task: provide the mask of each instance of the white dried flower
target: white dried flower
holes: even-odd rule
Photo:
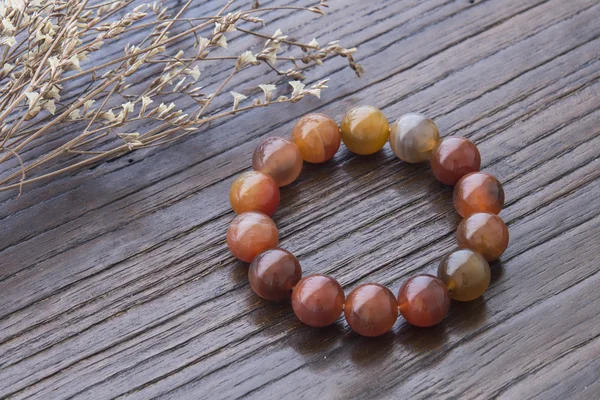
[[[83,107],[83,113],[84,115],[88,113],[88,111],[96,101],[92,99],[85,101]]]
[[[319,45],[316,39],[317,38],[314,38],[310,41],[312,42],[309,42],[309,46],[317,47],[318,49]]]
[[[51,114],[54,115],[56,110],[56,108],[54,100],[45,100],[42,107],[46,110]]]
[[[221,35],[215,45],[223,48],[227,48],[228,46],[228,44],[225,35]]]
[[[100,116],[110,122],[112,122],[116,120],[116,117],[111,108],[110,110],[101,113]]]
[[[144,114],[146,110],[148,105],[152,103],[153,101],[150,97],[146,96],[142,96],[141,99],[142,104],[139,116],[140,117]]]
[[[11,20],[7,18],[3,18],[2,21],[2,25],[5,32],[11,34],[15,32],[16,31],[16,27],[13,25]]]
[[[81,113],[79,109],[76,109],[70,113],[67,118],[70,120],[76,120],[80,118],[81,114]]]
[[[201,74],[201,73],[197,64],[193,69],[188,68],[184,69],[183,73],[190,76],[196,81],[198,80]]]
[[[293,91],[291,95],[292,98],[300,96],[304,93],[303,92],[305,86],[302,82],[298,81],[289,81],[291,82],[287,82],[291,85],[293,89]]]
[[[6,45],[10,47],[12,47],[17,44],[15,37],[11,36],[0,36],[0,45]]]
[[[28,91],[30,92],[24,92],[24,93],[28,100],[28,104],[29,110],[32,110],[36,104],[40,96],[40,94],[39,93]]]
[[[265,102],[269,103],[272,97],[272,92],[276,90],[276,86],[272,84],[262,84],[258,86],[264,93],[265,98]]]
[[[249,65],[255,65],[259,64],[259,63],[257,59],[251,51],[245,51],[245,52],[241,54],[238,58],[236,62],[236,69],[241,69]]]
[[[247,99],[247,96],[243,95],[243,94],[232,91],[230,92],[234,99],[233,106],[233,111],[237,110],[240,102],[245,99]]]
[[[133,150],[136,147],[141,146],[144,144],[142,142],[138,140],[139,136],[139,132],[134,132],[132,133],[117,133],[117,137],[118,135],[125,143],[129,149],[129,150]]]

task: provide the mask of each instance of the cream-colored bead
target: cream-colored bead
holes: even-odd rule
[[[439,132],[435,123],[430,119],[418,113],[410,113],[402,116],[392,126],[389,140],[394,153],[402,160],[411,163],[417,163],[425,161],[429,159],[433,149],[439,140]]]

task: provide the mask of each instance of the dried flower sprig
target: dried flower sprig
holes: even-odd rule
[[[337,40],[321,47],[314,38],[308,44],[292,40],[279,29],[272,34],[264,33],[265,20],[260,16],[277,10],[306,11],[321,15],[328,4],[324,1],[308,7],[292,6],[262,7],[256,0],[248,10],[232,10],[234,0],[229,0],[214,16],[186,18],[186,11],[192,7],[194,0],[189,0],[174,13],[159,3],[134,4],[133,0],[120,0],[99,4],[89,4],[89,0],[3,0],[0,8],[0,165],[15,160],[0,177],[0,190],[20,188],[25,184],[42,180],[133,150],[166,144],[198,131],[205,124],[241,112],[278,103],[294,103],[309,95],[318,97],[326,86],[327,78],[308,87],[303,82],[305,69],[320,65],[329,57],[342,56],[359,77],[363,70],[353,57],[356,49],[342,47]],[[272,83],[259,84],[255,91],[229,88],[241,72],[265,64],[292,87],[291,95],[277,94],[279,87]],[[42,153],[31,152],[45,135],[53,134],[65,126],[74,133],[55,147]],[[239,54],[227,54],[229,41],[245,38],[259,38],[264,43],[257,50],[253,44]],[[135,42],[124,47],[123,54],[102,58],[100,52],[125,37]],[[224,76],[219,84],[208,82],[208,87],[203,87],[202,73],[215,65]]]

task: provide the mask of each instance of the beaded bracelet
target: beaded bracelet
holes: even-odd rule
[[[340,126],[332,119],[322,114],[308,114],[295,123],[290,140],[277,137],[266,139],[254,152],[252,162],[253,170],[242,174],[233,183],[230,190],[230,203],[237,214],[227,231],[228,247],[235,257],[250,264],[248,272],[250,285],[259,297],[275,301],[291,298],[293,311],[302,322],[312,327],[322,327],[333,323],[344,313],[346,321],[355,332],[365,336],[378,336],[390,330],[397,320],[398,312],[412,325],[427,327],[438,323],[448,314],[451,298],[458,301],[471,301],[481,296],[490,284],[490,268],[488,262],[497,259],[506,250],[509,239],[508,228],[498,215],[504,203],[504,191],[499,181],[490,174],[479,172],[481,161],[477,147],[468,139],[457,137],[439,138],[438,128],[432,120],[416,112],[404,115],[390,127],[385,115],[375,107],[361,106],[351,110],[344,116]],[[388,288],[375,283],[365,283],[352,290],[346,298],[340,284],[331,277],[319,274],[302,277],[302,269],[296,257],[287,250],[278,248],[278,229],[270,217],[278,207],[280,199],[279,187],[290,184],[300,175],[303,162],[322,163],[335,156],[342,140],[350,151],[360,155],[374,154],[384,146],[388,139],[394,152],[404,162],[417,163],[429,160],[434,174],[443,184],[454,186],[453,201],[455,208],[463,218],[457,230],[458,249],[445,256],[439,265],[437,276],[422,274],[410,278],[402,285],[396,298]]]

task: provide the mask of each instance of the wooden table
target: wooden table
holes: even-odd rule
[[[318,20],[309,15],[267,14],[268,29],[282,28],[295,37],[318,37],[320,44],[340,37],[346,46],[359,46],[357,57],[368,73],[358,81],[340,58],[308,74],[310,82],[330,76],[330,89],[319,99],[242,114],[176,144],[159,149],[131,153],[104,164],[27,188],[19,200],[14,192],[0,193],[0,396],[20,398],[149,398],[155,396],[186,399],[251,398],[350,399],[354,398],[561,399],[596,399],[600,397],[600,56],[600,3],[596,0],[351,0],[332,2],[328,16]],[[297,321],[289,305],[262,301],[249,289],[246,265],[234,260],[225,245],[225,231],[233,216],[226,197],[233,178],[249,167],[252,150],[265,136],[288,136],[296,118],[309,111],[324,112],[339,120],[346,110],[360,103],[379,106],[392,120],[409,111],[421,111],[436,120],[443,136],[456,135],[470,138],[480,147],[484,169],[502,180],[508,198],[501,214],[510,228],[511,244],[501,260],[493,265],[492,285],[481,300],[453,305],[442,325],[429,329],[413,328],[399,318],[392,333],[376,339],[365,339],[351,332],[342,320],[327,329],[310,329]],[[306,274],[318,272],[336,276],[347,292],[360,283],[374,281],[398,290],[401,283],[418,272],[434,272],[441,257],[456,246],[454,235],[459,220],[451,202],[452,189],[436,182],[427,164],[409,165],[398,160],[388,148],[370,157],[357,157],[342,147],[332,163],[305,166],[300,180],[282,190],[282,204],[274,217],[280,229],[281,245],[298,255]],[[195,15],[207,15],[223,2],[199,2]],[[266,70],[264,80],[278,79]]]

